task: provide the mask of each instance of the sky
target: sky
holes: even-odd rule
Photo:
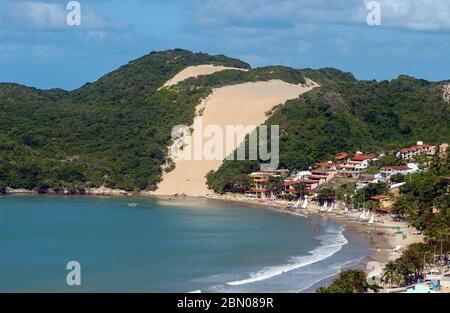
[[[351,71],[359,79],[375,80],[393,79],[402,74],[435,81],[450,79],[450,0],[197,0],[80,0],[80,25],[67,25],[67,15],[73,12],[73,7],[67,8],[69,0],[0,0],[0,82],[13,82],[44,89],[57,88],[72,90],[97,79],[131,60],[151,52],[179,48],[239,58],[255,67],[269,65],[284,65],[299,68],[334,67],[344,71]]]

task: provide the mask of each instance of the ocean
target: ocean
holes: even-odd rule
[[[147,197],[122,198],[44,196],[0,196],[0,292],[312,292],[314,288],[337,274],[342,268],[355,265],[372,253],[366,241],[355,234],[346,231],[343,225],[325,218],[295,216],[264,208],[204,199],[181,199],[171,200]],[[69,286],[65,280],[70,271],[66,267],[71,260],[80,263],[81,285]],[[128,206],[130,202],[138,203],[135,207]]]

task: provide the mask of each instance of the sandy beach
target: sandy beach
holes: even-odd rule
[[[321,212],[321,207],[313,203],[309,203],[307,209],[296,209],[290,208],[284,203],[263,203],[256,200],[250,200],[244,196],[240,195],[209,195],[208,198],[228,201],[245,203],[249,205],[276,209],[283,213],[303,216],[310,218],[316,217],[333,219],[345,225],[347,230],[355,232],[359,234],[366,239],[373,253],[361,261],[360,267],[367,273],[369,277],[380,275],[382,269],[387,262],[394,260],[401,256],[402,251],[407,248],[410,244],[424,241],[424,235],[418,234],[417,230],[410,226],[405,222],[395,222],[387,215],[375,214],[374,224],[368,225],[367,221],[364,222],[358,219],[362,212],[350,212],[346,213],[342,210],[334,210],[334,212]],[[403,232],[404,236],[393,234],[398,231]],[[373,266],[373,261],[378,262],[380,266]]]
[[[267,113],[277,105],[283,103],[319,86],[310,80],[305,84],[294,85],[280,80],[265,81],[246,83],[219,88],[214,90],[212,94],[201,102],[197,108],[198,115],[194,124],[200,119],[204,129],[212,125],[220,128],[225,135],[227,126],[244,125],[245,129],[243,138],[234,140],[232,145],[226,145],[224,137],[223,149],[218,157],[213,160],[193,160],[176,160],[174,170],[163,175],[163,179],[154,195],[162,195],[185,194],[189,196],[205,196],[213,192],[207,188],[205,175],[210,171],[218,169],[227,155],[234,151],[248,134],[267,119]],[[192,145],[186,145],[184,149],[191,149]],[[207,138],[203,142],[203,148],[207,143]],[[199,130],[194,128],[194,133]]]
[[[185,80],[189,78],[194,78],[203,75],[208,75],[212,74],[216,72],[227,70],[232,70],[249,71],[246,69],[230,67],[220,66],[205,64],[206,65],[191,66],[186,68],[180,72],[171,79],[166,82],[162,87],[170,87],[179,83],[180,82]]]

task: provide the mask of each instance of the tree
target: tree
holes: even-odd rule
[[[402,275],[399,273],[397,264],[393,261],[389,261],[385,266],[383,270],[382,278],[383,282],[388,282],[392,288],[393,283],[394,284],[398,285],[400,283],[402,279]]]
[[[281,177],[275,176],[271,176],[270,178],[269,176],[268,190],[271,192],[272,196],[278,194],[282,191],[284,187],[283,184],[283,180]]]
[[[319,190],[318,195],[319,200],[325,200],[334,199],[336,195],[336,193],[334,189],[330,187],[324,187]]]
[[[298,199],[302,199],[306,193],[306,184],[304,182],[300,181],[295,184],[295,191],[296,189]]]
[[[369,285],[367,282],[367,276],[365,272],[361,270],[355,270],[351,269],[340,273],[337,278],[333,281],[331,285],[327,287],[321,287],[315,290],[319,293],[364,293],[371,289],[378,292],[378,286],[374,285]]]
[[[340,185],[337,190],[336,193],[336,197],[339,201],[343,201],[346,205],[352,200],[352,196],[354,193],[356,188],[356,184],[354,183],[345,183],[341,185]]]
[[[392,154],[387,154],[379,160],[375,162],[375,163],[377,167],[392,166],[397,166],[404,165],[407,163],[402,159],[397,157],[396,155]]]
[[[367,202],[367,208],[371,211],[375,212],[376,211],[380,208],[380,204],[381,203],[377,202],[371,200]]]
[[[394,183],[401,183],[405,181],[405,179],[404,175],[400,174],[395,174],[390,177],[390,181]]]

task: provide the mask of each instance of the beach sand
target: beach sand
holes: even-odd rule
[[[341,223],[346,226],[346,230],[356,233],[366,240],[372,250],[372,255],[366,257],[360,263],[359,268],[365,271],[369,277],[380,275],[383,268],[386,263],[401,256],[402,251],[407,248],[410,244],[424,242],[424,236],[419,234],[417,230],[410,226],[405,222],[395,222],[387,215],[375,214],[374,225],[368,225],[368,223],[359,220],[360,212],[350,212],[346,213],[342,210],[334,210],[334,212],[320,212],[321,207],[310,202],[307,209],[294,209],[290,208],[284,203],[262,203],[255,200],[250,200],[243,195],[219,195],[215,194],[207,196],[208,198],[228,201],[245,203],[256,206],[274,208],[289,214],[304,216],[319,216],[322,218],[329,218]],[[394,235],[397,231],[403,232],[406,236]],[[399,251],[393,252],[396,247],[400,247]],[[375,262],[379,263],[374,267]]]
[[[187,80],[185,79],[197,77],[203,75],[208,75],[212,74],[216,72],[227,70],[232,70],[249,71],[245,69],[230,67],[211,65],[205,64],[207,65],[191,66],[186,68],[180,72],[171,79],[166,82],[162,87],[170,87],[177,84],[182,81]]]
[[[294,99],[318,86],[313,82],[308,80],[306,84],[295,85],[279,80],[252,82],[228,86],[215,89],[211,95],[200,103],[197,107],[198,115],[196,121],[202,120],[203,129],[211,125],[219,127],[225,135],[227,126],[242,125],[246,127],[244,135],[248,134],[258,126],[264,123],[267,118],[267,113],[276,106],[285,102],[290,99]],[[226,145],[224,139],[223,149],[214,160],[183,160],[175,160],[175,169],[163,175],[163,179],[154,195],[162,195],[185,194],[189,196],[203,196],[213,193],[207,188],[205,175],[212,170],[217,170],[222,163],[223,159],[237,148],[244,138],[234,140],[232,145]],[[203,147],[207,144],[209,138],[204,138]],[[183,148],[188,150],[194,145],[190,144]],[[200,130],[194,128],[194,135]]]

